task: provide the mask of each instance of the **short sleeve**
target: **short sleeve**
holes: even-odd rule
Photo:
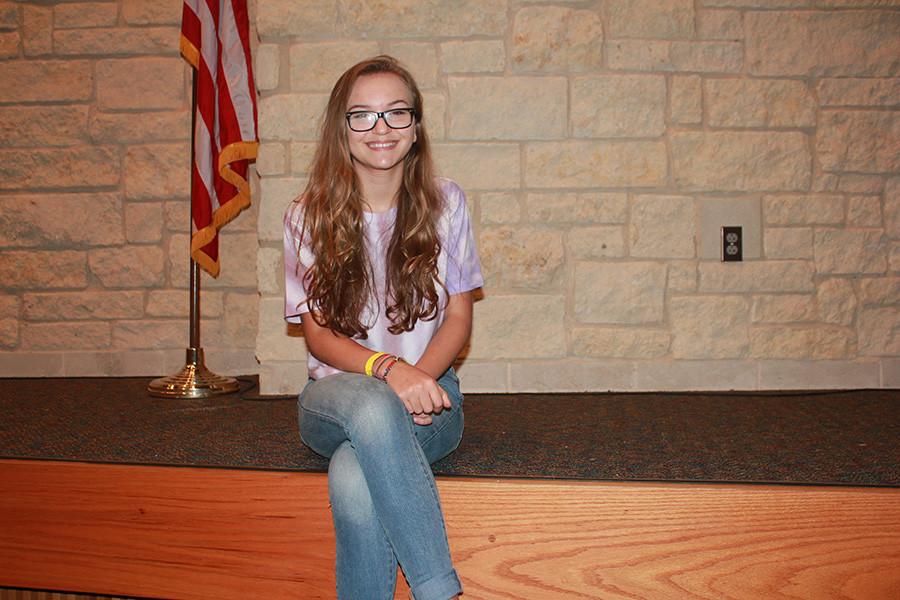
[[[473,290],[483,286],[483,279],[465,196],[457,184],[449,180],[442,180],[442,188],[446,202],[447,232],[444,250],[447,257],[446,275],[444,283],[449,294],[457,294]]]
[[[296,201],[291,203],[285,213],[284,220],[284,269],[285,291],[284,314],[286,322],[299,323],[301,314],[309,312],[306,289],[304,283],[304,276],[313,263],[313,256],[308,243],[308,236],[302,236],[302,227],[303,213],[301,203]]]

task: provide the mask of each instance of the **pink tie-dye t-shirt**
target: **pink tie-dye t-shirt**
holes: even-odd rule
[[[382,351],[401,356],[410,363],[416,363],[443,322],[447,296],[439,292],[439,308],[437,318],[427,321],[418,321],[412,331],[395,334],[389,332],[390,321],[385,314],[385,262],[396,213],[396,208],[382,213],[365,213],[365,238],[374,276],[375,295],[368,300],[362,322],[369,324],[368,338],[355,340],[360,344],[375,351]],[[444,210],[438,222],[438,233],[441,243],[441,252],[438,258],[438,275],[450,295],[471,291],[484,285],[464,194],[454,182],[442,178],[438,180],[445,200]],[[307,238],[301,235],[302,219],[302,203],[292,203],[285,215],[284,225],[285,301],[285,319],[292,323],[299,323],[302,314],[308,312],[307,295],[303,279],[306,272],[314,260]],[[308,371],[311,378],[318,379],[341,371],[318,360],[310,353],[308,357]]]

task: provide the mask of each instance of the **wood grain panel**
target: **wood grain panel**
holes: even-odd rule
[[[879,599],[900,598],[900,489],[692,484],[654,484],[452,478],[438,480],[455,562],[470,599],[666,598],[741,599]],[[0,460],[0,585],[173,598],[304,598],[334,598],[332,535],[325,476],[320,474]],[[395,598],[407,598],[402,581]]]

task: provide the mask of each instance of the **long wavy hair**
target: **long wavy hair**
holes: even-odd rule
[[[424,124],[422,96],[411,74],[392,57],[383,55],[355,64],[340,77],[332,90],[321,127],[318,147],[311,166],[308,184],[297,201],[303,213],[302,235],[307,236],[316,260],[304,275],[309,309],[317,324],[350,337],[366,338],[367,325],[362,322],[367,300],[374,291],[373,274],[364,236],[364,198],[349,149],[345,113],[353,86],[360,77],[383,73],[395,74],[404,82],[411,96],[415,113],[416,141],[404,159],[403,175],[398,197],[395,223],[386,258],[386,300],[377,306],[392,321],[388,331],[395,334],[412,329],[418,320],[431,320],[437,316],[439,300],[438,287],[444,288],[438,277],[437,261],[441,248],[436,225],[444,200],[435,180],[432,156]]]

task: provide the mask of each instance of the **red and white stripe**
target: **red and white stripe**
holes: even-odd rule
[[[253,79],[249,38],[249,22],[246,0],[184,0],[181,39],[181,54],[196,69],[197,87],[196,122],[194,133],[194,163],[192,167],[192,216],[194,227],[191,243],[191,257],[205,270],[214,276],[219,274],[218,230],[250,205],[250,191],[247,176],[249,161],[255,159],[258,151],[256,94]]]

